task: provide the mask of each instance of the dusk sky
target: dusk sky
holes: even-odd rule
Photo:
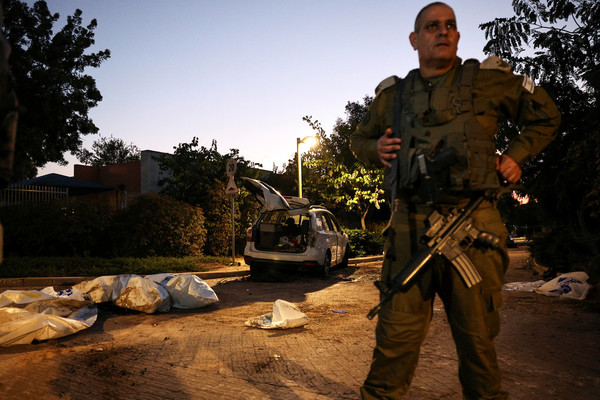
[[[66,15],[72,15],[77,7],[83,11],[83,22],[86,26],[94,17],[98,23],[93,50],[109,49],[112,56],[97,69],[89,69],[87,73],[95,78],[104,99],[89,113],[103,137],[116,137],[143,150],[153,150],[171,153],[178,144],[191,142],[197,136],[201,145],[209,148],[214,138],[222,155],[235,147],[246,160],[261,163],[265,169],[281,168],[296,152],[296,138],[314,134],[302,117],[310,114],[330,134],[337,118],[345,118],[345,105],[350,101],[362,102],[365,95],[371,95],[379,82],[392,74],[402,76],[417,66],[417,55],[410,46],[408,39],[417,12],[430,1],[350,0],[194,0],[48,0],[50,11],[59,13],[62,18],[54,27],[63,27]],[[446,2],[455,9],[460,34],[459,57],[484,59],[483,48],[486,42],[483,31],[477,26],[498,17],[514,16],[510,0],[487,1],[463,0]],[[70,165],[63,167],[51,164],[39,171],[39,175],[55,172],[72,177],[76,157],[66,154]],[[84,136],[84,147],[89,149],[99,135]]]

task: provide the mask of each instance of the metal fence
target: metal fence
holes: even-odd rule
[[[65,187],[42,186],[28,185],[24,185],[20,186],[10,186],[0,191],[0,205],[5,206],[27,202],[39,203],[59,199],[66,199],[69,195],[69,189]]]

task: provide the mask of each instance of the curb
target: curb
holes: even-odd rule
[[[97,276],[75,276],[71,277],[34,277],[12,278],[0,278],[0,288],[31,288],[38,287],[42,288],[50,286],[65,287],[73,286],[84,281],[95,279]],[[245,265],[238,268],[226,267],[222,270],[218,270],[201,272],[189,272],[186,274],[193,274],[204,280],[209,279],[217,279],[250,275],[250,268]],[[355,265],[359,264],[379,261],[383,259],[383,256],[369,256],[350,259],[349,264]]]
[[[0,279],[0,288],[5,287],[13,287],[17,288],[32,287],[40,287],[55,286],[60,287],[69,286],[73,286],[81,282],[98,278],[95,276],[79,276],[75,277],[35,277],[13,278],[4,278]],[[217,279],[229,277],[234,277],[247,275],[251,274],[249,268],[230,271],[218,271],[196,272],[191,272],[186,274],[193,274],[204,280],[209,279]]]

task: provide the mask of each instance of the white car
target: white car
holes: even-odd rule
[[[324,277],[328,276],[331,266],[347,266],[349,253],[349,240],[332,213],[322,206],[311,206],[308,199],[295,197],[283,196],[270,186],[260,181],[243,177],[246,186],[261,204],[263,208],[258,218],[247,232],[247,240],[244,252],[245,263],[250,266],[251,275],[258,276],[269,270],[292,267],[317,271]]]

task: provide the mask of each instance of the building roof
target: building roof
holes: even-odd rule
[[[31,179],[10,184],[10,187],[15,187],[28,185],[35,186],[47,186],[69,188],[69,195],[77,195],[94,193],[113,190],[115,189],[114,187],[103,185],[97,183],[84,180],[55,173],[52,173]]]

